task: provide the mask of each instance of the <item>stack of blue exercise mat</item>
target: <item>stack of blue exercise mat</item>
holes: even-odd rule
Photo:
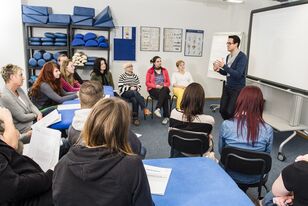
[[[87,60],[88,61],[84,64],[87,66],[93,66],[96,59],[96,57],[88,57]]]
[[[109,6],[108,6],[103,10],[95,17],[95,9],[93,8],[74,6],[73,16],[66,14],[52,14],[52,11],[50,7],[24,5],[23,5],[22,6],[22,18],[24,23],[39,24],[49,24],[64,25],[68,25],[72,22],[73,25],[88,26],[114,28],[113,20]]]
[[[72,46],[80,46],[91,47],[95,47],[108,48],[109,47],[108,42],[107,42],[105,37],[103,36],[97,36],[95,33],[89,32],[84,35],[82,34],[76,34],[75,33],[74,38],[71,43]]]
[[[67,46],[67,34],[58,32],[54,33],[49,32],[45,32],[44,35],[46,37],[30,37],[29,40],[29,45],[34,46]]]
[[[43,50],[42,50],[34,52],[32,59],[31,57],[28,62],[30,66],[35,67],[42,67],[45,63],[49,61],[53,61],[53,62],[57,63],[57,59],[61,52],[57,52],[53,54],[54,53],[47,52]]]
[[[71,15],[65,14],[52,14],[51,15],[52,11],[50,7],[34,6],[26,5],[22,5],[22,18],[24,23],[39,24],[48,24],[65,25],[69,25],[71,21]]]

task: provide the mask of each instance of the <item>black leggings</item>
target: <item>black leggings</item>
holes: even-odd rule
[[[150,96],[157,100],[158,100],[156,107],[156,109],[159,108],[163,107],[163,117],[169,117],[170,115],[169,108],[169,104],[168,100],[170,97],[169,92],[170,94],[170,91],[168,87],[164,87],[160,89],[154,88],[150,90],[149,91]]]

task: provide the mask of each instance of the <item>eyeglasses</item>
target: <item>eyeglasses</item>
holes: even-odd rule
[[[225,44],[230,45],[234,44],[236,43],[228,42]]]

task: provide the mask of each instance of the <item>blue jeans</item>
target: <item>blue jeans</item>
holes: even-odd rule
[[[121,96],[125,99],[132,103],[133,111],[133,118],[136,119],[138,118],[138,115],[139,105],[142,110],[145,108],[145,101],[143,96],[137,91],[133,90],[128,90],[130,91],[125,91]]]
[[[262,205],[265,206],[274,206],[277,205],[273,203],[273,197],[274,197],[271,191],[267,193],[262,201]]]

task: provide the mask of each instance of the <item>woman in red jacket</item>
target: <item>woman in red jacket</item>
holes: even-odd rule
[[[158,100],[154,114],[159,117],[161,117],[161,115],[160,108],[163,107],[163,114],[164,120],[163,118],[162,124],[167,124],[169,120],[169,116],[170,116],[168,100],[169,98],[169,91],[170,81],[167,69],[162,67],[161,66],[161,58],[158,56],[154,56],[150,61],[153,65],[152,67],[148,69],[146,77],[146,84],[147,90],[149,93],[151,97]]]

